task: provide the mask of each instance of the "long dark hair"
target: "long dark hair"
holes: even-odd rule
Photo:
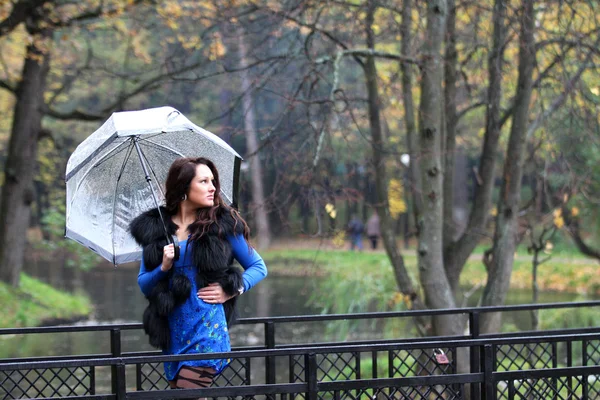
[[[234,208],[227,205],[223,200],[220,194],[220,183],[218,170],[212,161],[206,158],[201,157],[195,158],[187,157],[176,159],[172,164],[169,170],[165,184],[165,196],[166,208],[170,215],[175,215],[188,192],[192,181],[196,175],[196,170],[198,165],[206,165],[211,171],[214,177],[213,184],[215,186],[214,201],[213,206],[200,208],[197,210],[196,221],[190,225],[190,232],[192,235],[192,239],[196,239],[204,235],[212,224],[218,224],[221,232],[218,215],[223,212],[229,212],[237,223],[243,224],[243,237],[249,242],[249,229],[247,224],[238,212]]]

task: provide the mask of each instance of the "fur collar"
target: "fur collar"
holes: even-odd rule
[[[154,208],[143,213],[134,219],[130,225],[130,232],[138,244],[142,246],[144,250],[144,260],[147,270],[152,270],[162,263],[162,249],[167,243],[163,226],[158,209]],[[239,234],[243,234],[244,225],[242,221],[232,215],[228,206],[218,208],[216,215],[218,221],[210,225],[205,235],[194,241],[193,246],[194,250],[205,250],[212,251],[215,249],[199,249],[210,242],[214,242],[215,237],[223,241],[230,235]],[[161,211],[167,231],[168,235],[174,235],[179,227],[171,221],[171,216],[165,207],[161,207]],[[223,267],[223,265],[213,267],[211,263],[204,263],[198,258],[200,251],[194,251],[194,265],[204,264],[203,269],[218,269]],[[232,263],[229,259],[227,264]]]

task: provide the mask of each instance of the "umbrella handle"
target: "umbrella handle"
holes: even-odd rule
[[[174,244],[174,256],[173,260],[175,261],[179,260],[180,256],[180,248],[179,241],[176,235],[171,235],[171,243]]]

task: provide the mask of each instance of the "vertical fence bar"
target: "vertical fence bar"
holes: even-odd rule
[[[275,365],[275,357],[271,356],[267,356],[265,362],[265,378],[267,384],[276,384]],[[265,323],[264,329],[265,331],[265,344],[267,349],[275,349],[275,327],[274,322],[270,321]]]
[[[372,361],[372,378],[374,379],[378,377],[378,373],[377,356],[377,351],[372,351],[371,355]]]
[[[289,383],[294,383],[295,381],[295,372],[294,374],[295,368],[295,363],[293,354],[288,356],[288,360],[289,368],[288,366],[289,374]]]
[[[470,373],[476,373],[480,372],[481,361],[480,356],[480,346],[472,346],[469,348],[470,352]],[[479,325],[479,313],[471,311],[469,314],[469,328],[471,339],[478,339],[480,334]],[[481,383],[471,383],[471,399],[481,399]]]
[[[571,367],[573,366],[572,357],[572,341],[568,340],[566,343],[567,361],[567,367]],[[567,377],[567,382],[569,393],[567,400],[571,400],[573,397],[573,381],[571,376]]]
[[[121,332],[119,328],[115,328],[110,330],[110,340],[111,356],[114,358],[121,356]],[[112,394],[118,394],[118,370],[117,365],[111,365],[111,380]]]
[[[116,391],[113,393],[116,394],[116,400],[126,400],[126,384],[125,365],[122,363],[118,363],[120,364],[114,365],[116,372],[116,378],[115,385]]]
[[[450,373],[453,374],[457,374],[458,366],[458,356],[459,348],[455,347],[451,348],[449,346],[448,351],[449,357],[451,354],[451,358]],[[465,392],[465,388],[466,384],[457,384],[459,383],[451,385],[452,389],[458,396],[463,396],[464,398]]]
[[[143,390],[142,385],[142,365],[143,364],[139,363],[135,365],[136,369],[136,390],[139,391]]]
[[[246,385],[251,385],[251,359],[252,358],[249,357],[245,358],[245,362],[246,366],[245,371],[245,377]]]
[[[508,383],[508,400],[514,400],[515,394],[515,389],[513,380],[510,380],[506,383]]]
[[[95,366],[90,366],[90,395],[94,395],[96,394],[96,390],[95,385],[96,387],[95,372]]]
[[[394,359],[394,350],[388,350],[388,377],[391,378],[393,377],[395,372],[393,363]],[[393,388],[389,387],[391,388],[388,388],[388,396],[391,397],[393,392]],[[399,356],[400,358],[400,353]]]
[[[495,393],[496,387],[495,383],[493,379],[494,363],[494,358],[495,346],[487,344],[484,347],[483,367],[484,379],[484,400],[495,400]]]
[[[551,343],[552,353],[552,367],[553,369],[558,368],[558,351],[557,342],[553,342]],[[557,399],[560,393],[558,382],[558,378],[554,377],[552,379],[552,383],[554,387],[554,399]]]
[[[308,389],[306,396],[307,400],[318,400],[318,392],[317,369],[317,362],[315,353],[309,353],[305,355],[305,378],[307,383]]]
[[[361,380],[361,352],[355,352],[351,354],[355,357],[355,376],[354,380],[355,379]],[[361,390],[357,389],[355,393],[356,395],[355,399],[356,398],[360,398],[361,396]]]
[[[588,363],[588,352],[587,354],[588,340],[583,339],[585,340],[582,340],[582,365],[587,367]],[[582,375],[582,398],[587,399],[588,399],[588,378],[586,374]]]

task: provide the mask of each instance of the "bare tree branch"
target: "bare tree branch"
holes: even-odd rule
[[[578,70],[565,86],[562,92],[544,112],[540,113],[530,125],[527,131],[527,139],[545,122],[545,120],[553,113],[564,103],[567,97],[572,91],[584,72],[588,67],[593,55],[597,52],[597,48],[600,43],[600,34],[592,48],[594,51],[590,50],[582,64],[580,66]]]
[[[328,31],[317,27],[316,25],[304,22],[292,16],[288,12],[273,10],[269,8],[263,8],[257,5],[253,5],[258,9],[261,9],[271,14],[279,17],[293,22],[300,26],[309,28],[313,31],[320,33],[342,48],[344,49],[348,49],[347,45]]]
[[[572,218],[569,210],[566,206],[562,206],[562,212],[563,220],[565,221],[565,225],[574,242],[581,253],[587,256],[595,259],[600,260],[600,249],[595,249],[586,244],[581,234],[579,226],[579,222],[577,218]]]
[[[478,108],[487,106],[487,103],[482,101],[483,102],[480,102],[474,103],[468,106],[461,110],[457,113],[457,120],[459,120],[463,117],[468,113]]]
[[[411,63],[416,65],[420,65],[420,61],[412,57],[407,56],[399,54],[393,53],[384,52],[371,49],[347,49],[336,53],[335,57],[327,56],[321,57],[315,60],[315,63],[319,64],[333,61],[336,62],[340,58],[348,55],[357,56],[368,57],[372,57],[396,60],[397,61]]]
[[[16,94],[16,89],[13,85],[8,82],[4,80],[0,80],[0,88],[4,89],[14,94],[15,92]]]

